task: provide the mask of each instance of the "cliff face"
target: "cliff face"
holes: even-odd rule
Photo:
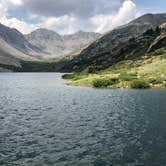
[[[161,32],[161,33],[153,42],[150,46],[148,50],[148,52],[151,52],[157,49],[159,49],[163,47],[166,47],[166,23],[164,23],[160,26]]]

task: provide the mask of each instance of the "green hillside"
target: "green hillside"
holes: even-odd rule
[[[116,64],[104,70],[98,71],[97,72],[92,74],[92,73],[86,74],[88,73],[78,73],[71,75],[66,75],[63,77],[69,79],[72,81],[68,82],[68,85],[81,86],[89,86],[99,88],[130,88],[128,87],[135,88],[139,88],[158,87],[165,88],[166,86],[166,49],[161,49],[140,58],[132,60],[127,60],[119,62]]]

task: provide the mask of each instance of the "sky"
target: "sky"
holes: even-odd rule
[[[27,34],[39,28],[45,28],[56,31],[57,33],[64,34],[70,34],[80,30],[87,31],[91,32],[91,31],[95,32],[104,33],[128,22],[146,13],[162,13],[166,12],[166,0],[0,0],[0,23],[10,27],[18,29],[21,33]]]

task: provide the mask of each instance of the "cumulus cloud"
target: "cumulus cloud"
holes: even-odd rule
[[[19,6],[23,5],[23,1],[21,0],[7,0],[12,4],[18,6]]]
[[[48,28],[46,29],[51,29],[61,34],[67,34],[74,33],[76,30],[77,29],[76,26],[78,24],[78,20],[74,17],[66,15],[65,16],[57,17],[43,17],[40,19],[40,23],[38,25],[39,27]]]
[[[0,22],[6,25],[17,29],[24,33],[28,33],[38,28],[46,28],[54,30],[62,34],[68,34],[73,33],[79,30],[100,32],[101,33],[108,31],[116,27],[126,23],[138,16],[138,12],[135,3],[131,0],[88,0],[46,0],[48,1],[40,0],[0,0]],[[24,9],[28,14],[29,19],[35,19],[39,23],[28,23],[24,20],[19,19],[14,17],[8,17],[9,11],[10,13],[11,8],[16,10],[20,9]]]
[[[23,33],[29,33],[37,28],[37,26],[32,24],[29,24],[24,21],[18,19],[14,17],[10,18],[8,18],[8,9],[4,2],[5,1],[0,1],[0,22],[3,24],[12,28],[16,28],[17,29]],[[18,4],[19,1],[20,0],[16,0]],[[11,0],[10,0],[11,2],[13,1]]]
[[[119,8],[118,11],[113,14],[99,14],[89,18],[85,20],[86,19],[81,19],[76,17],[67,15],[60,17],[44,17],[42,20],[42,26],[46,25],[45,26],[50,29],[53,29],[61,33],[72,33],[76,31],[77,30],[82,29],[86,31],[93,31],[101,33],[104,33],[126,23],[139,16],[140,14],[138,11],[134,2],[130,0],[125,0]]]
[[[20,6],[24,5],[23,0],[0,0],[0,2],[4,7],[8,9],[11,8],[11,9],[20,7]]]
[[[96,27],[96,32],[105,32],[111,30],[116,27],[124,24],[127,23],[138,16],[140,14],[136,8],[136,6],[133,1],[129,0],[125,0],[117,13],[109,15],[110,14],[106,15],[100,14],[102,15],[97,15],[91,19],[93,23]]]
[[[94,16],[97,13],[102,13],[108,10],[112,10],[118,6],[121,0],[45,0],[21,0],[24,1],[24,6],[30,11],[36,14],[38,14],[43,16],[54,17],[60,17],[66,15],[71,15],[76,17],[87,18]]]

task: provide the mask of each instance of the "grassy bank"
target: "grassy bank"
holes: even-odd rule
[[[62,78],[69,79],[68,85],[79,86],[87,86],[99,88],[139,88],[137,89],[146,88],[151,88],[155,87],[166,88],[166,51],[164,50],[159,50],[150,55],[145,56],[140,59],[138,59],[122,61],[116,64],[105,70],[95,72],[90,74],[82,72],[83,73],[77,73],[70,75],[66,75]]]

